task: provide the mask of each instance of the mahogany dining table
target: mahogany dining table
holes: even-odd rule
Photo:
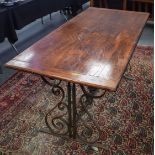
[[[67,137],[80,140],[88,144],[93,144],[98,140],[98,136],[94,136],[94,131],[98,135],[100,134],[102,130],[96,122],[88,110],[88,106],[93,103],[93,100],[103,97],[106,91],[116,91],[120,81],[126,70],[141,34],[149,16],[148,13],[107,9],[91,7],[84,11],[43,38],[7,63],[6,64],[7,67],[40,75],[45,82],[51,86],[54,95],[61,96],[61,100],[46,114],[45,121],[48,131],[44,131],[47,133],[62,137]],[[84,134],[79,134],[77,128],[77,122],[82,121],[84,125]],[[88,115],[92,124],[88,126],[86,124],[88,120],[84,122],[83,117],[84,113]],[[53,110],[59,110],[61,115],[51,118]],[[82,90],[82,94],[78,102],[77,101],[77,88]],[[62,88],[60,85],[61,81],[66,81],[66,87]],[[81,110],[77,110],[77,104],[80,105]],[[63,113],[64,110],[68,112]],[[93,138],[91,140],[92,134]]]

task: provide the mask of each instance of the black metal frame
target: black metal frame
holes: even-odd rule
[[[97,142],[102,131],[97,123],[93,118],[93,117],[89,111],[89,107],[93,104],[94,100],[97,99],[101,98],[105,95],[106,91],[107,90],[103,90],[85,86],[81,85],[79,85],[83,93],[80,98],[78,103],[77,104],[76,90],[76,86],[77,84],[69,82],[67,82],[67,93],[66,95],[64,89],[60,86],[61,82],[61,80],[57,80],[50,78],[42,76],[41,76],[44,82],[51,86],[52,88],[52,92],[55,96],[59,96],[60,97],[60,101],[47,113],[45,117],[45,121],[48,131],[40,131],[42,132],[65,138],[72,138],[86,144],[100,147],[101,146],[97,144]],[[134,80],[133,78],[129,76],[131,69],[130,63],[127,70],[125,75],[124,73],[124,78],[127,80]],[[55,109],[61,112],[57,115],[53,117],[51,117],[52,114]],[[77,125],[79,122],[80,126],[82,122],[82,130],[78,130],[79,125]],[[86,115],[89,119],[89,121],[82,117]],[[65,98],[67,101],[67,103],[64,102]],[[77,111],[77,105],[79,106]]]
[[[130,73],[132,69],[131,64],[129,62],[127,69],[127,70],[123,76],[125,79],[126,80],[134,81],[134,79],[135,78],[131,77]]]
[[[106,91],[103,90],[102,94],[96,95],[101,92],[98,92],[98,90],[93,88],[80,85],[80,87],[83,93],[79,100],[80,105],[78,104],[79,106],[77,111],[77,107],[76,88],[76,83],[67,82],[67,93],[65,96],[65,92],[63,89],[60,85],[61,84],[61,80],[56,80],[42,76],[43,81],[47,83],[48,85],[52,86],[52,93],[55,95],[60,97],[60,99],[58,103],[47,113],[45,117],[45,121],[48,131],[43,130],[39,130],[42,132],[65,138],[72,138],[80,141],[87,144],[94,144],[98,141],[100,133],[102,132],[99,126],[93,118],[93,117],[90,113],[88,107],[93,104],[93,100],[99,98],[103,97],[105,95]],[[52,117],[52,114],[55,109],[58,111],[60,111],[59,114]],[[82,129],[80,133],[79,134],[78,127],[78,123],[82,124]],[[86,114],[89,119],[89,121],[82,117]],[[64,102],[65,99],[67,99],[67,103]]]
[[[14,44],[13,44],[9,42],[12,47],[17,55],[19,54],[19,52]]]

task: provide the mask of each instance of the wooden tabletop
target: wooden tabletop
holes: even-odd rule
[[[88,9],[60,27],[30,47],[10,61],[5,65],[8,67],[28,72],[31,72],[68,81],[85,85],[115,91],[124,72],[130,59],[145,24],[148,18],[149,14],[147,13],[133,12],[90,7],[89,9]]]

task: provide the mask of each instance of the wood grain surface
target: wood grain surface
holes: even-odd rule
[[[148,13],[133,12],[90,7],[88,9],[60,27],[30,47],[10,61],[5,65],[8,67],[28,72],[31,72],[72,82],[108,90],[115,91],[131,57],[135,47],[149,15]]]

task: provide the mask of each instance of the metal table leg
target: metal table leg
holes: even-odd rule
[[[16,53],[17,54],[19,54],[19,52],[15,46],[15,45],[9,42],[12,47]]]
[[[128,66],[126,73],[122,76],[127,80],[134,81],[134,79],[135,78],[131,77],[130,73],[131,71],[131,67],[130,62]]]
[[[46,114],[45,121],[48,131],[40,131],[42,132],[61,137],[68,138],[72,138],[83,143],[92,145],[96,143],[99,139],[100,133],[102,132],[100,128],[94,119],[89,111],[88,106],[92,105],[93,104],[93,100],[96,99],[103,97],[105,95],[106,91],[102,90],[104,91],[98,92],[98,90],[97,89],[93,89],[89,87],[81,86],[80,87],[83,93],[80,98],[79,100],[80,106],[77,111],[76,84],[69,82],[67,84],[67,93],[65,96],[65,92],[63,89],[60,85],[61,81],[48,78],[44,77],[41,78],[49,85],[52,86],[52,93],[55,95],[60,97],[60,101]],[[85,120],[83,117],[85,114],[89,119],[89,121]],[[54,114],[53,118],[52,115],[53,114],[55,110],[60,113],[58,114]],[[79,133],[78,127],[79,129],[79,124],[80,124],[82,128]],[[65,98],[67,99],[67,103],[64,102]],[[97,94],[100,93],[99,95]]]
[[[41,20],[42,26],[44,24],[44,20],[42,16],[41,18]]]

